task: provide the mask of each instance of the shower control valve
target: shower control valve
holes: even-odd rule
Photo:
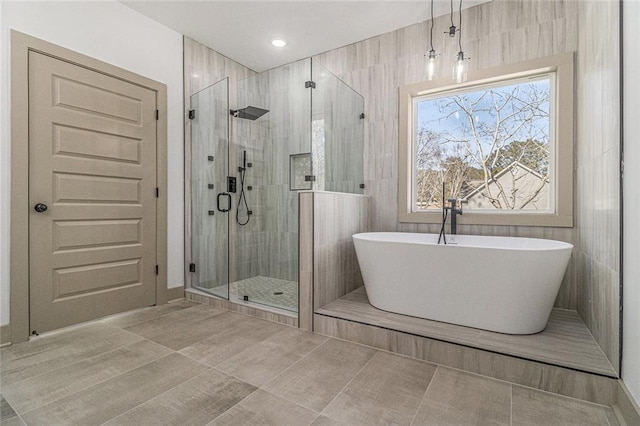
[[[237,181],[236,177],[230,176],[228,176],[227,179],[227,192],[232,193],[236,193],[237,191]]]

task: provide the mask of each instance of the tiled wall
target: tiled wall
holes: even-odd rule
[[[620,210],[619,162],[620,154],[620,119],[619,96],[620,73],[619,42],[619,2],[613,0],[580,2],[578,8],[578,43],[576,91],[577,131],[576,156],[577,160],[576,183],[576,233],[574,254],[578,287],[578,311],[614,367],[619,371],[619,322]]]
[[[191,190],[190,178],[191,174],[191,164],[189,160],[192,156],[190,124],[187,115],[190,103],[190,97],[205,88],[229,76],[230,84],[230,107],[234,109],[235,94],[234,90],[237,81],[248,78],[256,73],[249,69],[189,38],[184,36],[184,85],[185,107],[184,123],[185,127],[184,137],[185,147],[185,193],[185,264],[192,262],[191,255],[191,238],[192,234],[191,213],[191,202],[190,198]],[[191,274],[185,272],[187,286],[191,285]],[[229,238],[233,248],[236,238]],[[228,167],[237,167],[234,163]]]
[[[514,0],[489,2],[463,11],[462,30],[463,49],[471,58],[470,69],[481,69],[568,52],[577,51],[577,106],[576,173],[575,228],[459,225],[459,232],[467,234],[500,235],[556,239],[574,243],[576,247],[556,302],[557,307],[578,310],[614,366],[618,365],[618,212],[617,167],[618,155],[617,66],[617,0],[579,2],[567,0],[545,1]],[[438,232],[439,225],[398,223],[398,87],[423,80],[430,20],[318,55],[318,61],[364,96],[367,121],[365,129],[365,193],[371,196],[370,214],[373,230],[396,231]],[[449,68],[458,47],[443,40],[442,32],[450,25],[449,16],[435,19],[436,50],[443,52],[441,60],[444,69]]]
[[[357,194],[318,192],[303,192],[299,196],[300,217],[300,327],[311,330],[314,311],[363,285],[362,278],[355,251],[352,235],[370,230],[369,213],[369,197]]]
[[[240,108],[249,105],[270,110],[267,114],[255,121],[233,118],[232,154],[234,150],[239,162],[243,150],[247,151],[248,161],[254,165],[246,171],[246,183],[254,188],[247,192],[248,202],[253,213],[250,224],[243,226],[237,226],[238,242],[236,253],[238,264],[238,280],[259,275],[291,281],[298,281],[298,207],[297,192],[289,189],[289,164],[290,154],[310,153],[310,141],[311,89],[305,88],[305,83],[311,76],[311,60],[303,60],[270,70],[237,84],[237,94]]]
[[[425,60],[424,55],[427,50],[429,21],[417,24],[318,55],[314,58],[365,97],[365,194],[371,196],[370,214],[374,231],[399,231],[439,232],[439,225],[398,223],[398,87],[424,80]],[[546,1],[514,0],[510,1],[493,1],[463,11],[462,28],[463,49],[471,58],[469,65],[471,69],[483,69],[577,50],[577,7],[575,1]],[[569,228],[459,225],[459,232],[467,234],[500,235],[546,238],[574,242],[574,230]],[[434,46],[442,54],[441,61],[444,73],[453,66],[453,59],[459,48],[442,33],[450,26],[449,15],[435,19]],[[556,302],[557,307],[577,309],[576,283],[571,262]]]

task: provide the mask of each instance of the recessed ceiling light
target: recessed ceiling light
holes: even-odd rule
[[[271,42],[272,46],[280,48],[286,46],[287,42],[285,40],[281,39],[273,39]]]
[[[192,77],[197,78],[199,77],[199,74],[195,73],[192,73]]]

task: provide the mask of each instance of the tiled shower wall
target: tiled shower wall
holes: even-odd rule
[[[614,367],[619,371],[620,239],[619,235],[620,215],[619,161],[620,155],[620,117],[619,92],[620,79],[619,36],[619,1],[580,1],[578,8],[578,43],[576,91],[577,131],[576,155],[577,161],[576,190],[576,234],[574,254],[578,287],[578,311]]]
[[[611,74],[617,68],[617,2],[613,0],[576,2],[572,1],[495,0],[463,11],[462,28],[463,49],[471,58],[470,69],[483,69],[577,50],[576,61],[578,92],[577,117],[576,162],[573,167],[578,170],[574,204],[576,210],[574,228],[459,225],[459,232],[467,234],[500,235],[557,239],[575,244],[575,249],[556,302],[557,307],[578,310],[614,366],[618,365],[617,333],[618,303],[618,238],[617,143],[617,75]],[[371,195],[370,212],[373,230],[439,232],[439,225],[398,223],[398,87],[423,80],[430,20],[318,55],[314,58],[365,97],[365,194]],[[457,46],[444,39],[443,34],[450,24],[448,15],[435,20],[435,48],[442,53],[441,64],[444,71],[452,67]]]
[[[228,76],[230,80],[230,107],[234,109],[235,94],[234,90],[237,81],[245,79],[257,73],[191,39],[184,36],[184,81],[185,113],[184,118],[185,130],[184,134],[185,142],[185,189],[185,262],[187,266],[191,261],[191,239],[192,233],[190,196],[191,192],[190,179],[191,167],[189,159],[191,158],[191,139],[190,124],[187,115],[190,103],[190,96]],[[191,274],[185,272],[187,285],[191,286]],[[230,170],[238,166],[235,164],[229,164]],[[235,245],[235,238],[230,238],[230,243]],[[233,268],[229,271],[233,280]],[[209,232],[215,232],[212,227]]]
[[[240,108],[249,105],[270,110],[265,116],[254,121],[233,118],[232,154],[240,161],[243,151],[247,150],[247,161],[254,165],[246,171],[246,185],[252,185],[252,190],[246,192],[249,207],[253,212],[250,222],[244,226],[237,226],[238,245],[236,252],[238,280],[260,275],[291,281],[298,281],[298,205],[297,192],[289,189],[289,155],[310,152],[311,89],[305,88],[305,82],[311,78],[310,60],[296,62],[264,72],[252,78],[239,82],[236,88]]]

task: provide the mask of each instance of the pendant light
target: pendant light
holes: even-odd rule
[[[459,27],[457,31],[458,33],[458,43],[459,51],[456,56],[454,61],[453,72],[453,81],[457,83],[461,83],[467,80],[467,68],[466,61],[471,58],[466,57],[463,51],[462,46],[461,39],[462,7],[462,0],[460,0],[459,13]],[[455,35],[455,29],[453,34]],[[453,23],[453,17],[452,20]]]
[[[439,65],[439,54],[435,50],[433,44],[434,12],[433,14],[434,4],[434,0],[431,0],[430,5],[431,16],[430,29],[430,46],[431,50],[427,54],[427,63],[426,76],[427,80],[431,81],[438,77]]]

